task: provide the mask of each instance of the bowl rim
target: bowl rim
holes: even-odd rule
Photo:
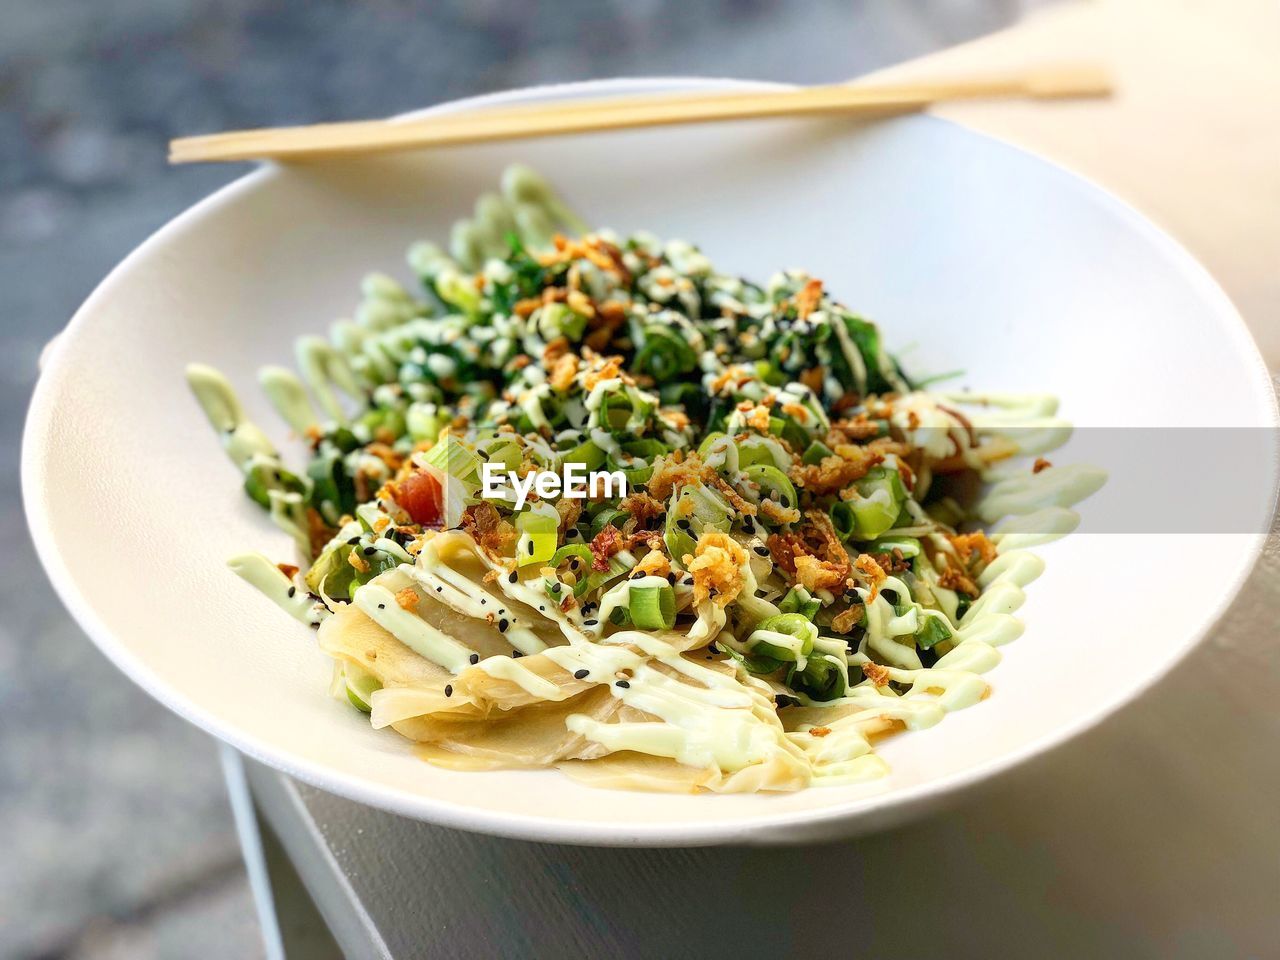
[[[214,210],[288,171],[275,164],[263,164],[205,197],[161,226],[111,270],[46,348],[25,423],[21,447],[21,485],[24,510],[36,551],[58,597],[77,623],[115,666],[162,705],[244,754],[318,788],[396,814],[448,827],[517,839],[600,846],[673,846],[795,843],[847,837],[876,828],[876,817],[900,822],[943,797],[958,794],[1060,746],[1101,723],[1153,687],[1203,639],[1234,602],[1261,554],[1267,534],[1252,534],[1239,568],[1193,630],[1136,684],[1122,688],[1095,710],[1011,751],[936,780],[816,809],[715,820],[643,824],[556,819],[518,812],[468,808],[418,791],[376,785],[317,762],[301,760],[224,722],[217,714],[190,702],[130,650],[84,600],[50,535],[51,523],[42,498],[46,464],[44,442],[55,399],[48,374],[61,364],[58,344],[85,324],[138,262]],[[1208,272],[1178,241],[1109,190],[1032,150],[942,118],[923,113],[918,120],[952,127],[959,135],[984,140],[996,148],[1023,154],[1092,198],[1168,257],[1218,315],[1238,357],[1253,369],[1262,403],[1256,413],[1276,427],[1280,422],[1272,380],[1251,333],[1232,301]],[[455,100],[396,116],[394,121],[517,103],[677,90],[721,90],[784,89],[793,85],[761,81],[683,76],[616,78],[524,87]],[[1277,489],[1273,483],[1270,509],[1274,515]]]

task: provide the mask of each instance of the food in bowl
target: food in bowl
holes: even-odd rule
[[[297,369],[264,367],[259,380],[274,408],[310,449],[306,470],[291,470],[267,435],[247,418],[225,376],[193,363],[187,379],[252,497],[297,544],[296,565],[252,553],[232,558],[230,567],[297,619],[318,629],[318,646],[334,660],[334,696],[411,740],[429,763],[460,770],[553,766],[593,786],[684,791],[787,791],[884,777],[876,739],[898,730],[920,730],[986,698],[1000,647],[1023,632],[1013,613],[1044,564],[1026,548],[1069,532],[1078,518],[1068,507],[1103,483],[1101,471],[1042,459],[1070,434],[1051,397],[927,390],[884,348],[880,328],[841,305],[822,281],[796,269],[778,273],[765,285],[721,272],[691,243],[590,230],[536,172],[515,166],[454,230],[448,252],[424,242],[408,252],[420,292],[379,273],[366,278],[356,318],[297,344]]]

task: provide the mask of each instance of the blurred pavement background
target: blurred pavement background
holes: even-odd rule
[[[110,666],[62,611],[38,566],[22,520],[18,484],[18,442],[40,350],[106,273],[155,228],[244,170],[231,167],[166,167],[165,142],[176,135],[239,127],[379,116],[465,95],[534,83],[623,75],[696,74],[812,82],[840,80],[990,32],[1014,19],[1035,0],[568,0],[481,0],[434,3],[240,0],[5,0],[0,6],[0,496],[0,581],[9,585],[0,604],[0,812],[6,855],[0,878],[0,956],[37,958],[255,957],[262,949],[212,741],[158,706]]]

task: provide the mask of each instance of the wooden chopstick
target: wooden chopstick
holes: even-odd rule
[[[941,101],[968,99],[1102,97],[1113,89],[1107,72],[1096,65],[1080,64],[1036,68],[1022,72],[900,85],[862,84],[822,86],[780,91],[663,94],[533,105],[433,116],[409,121],[377,120],[240,131],[174,139],[170,145],[170,162],[233,161],[253,159],[300,160],[350,154],[369,154],[434,146],[671,124],[787,116],[842,114],[874,116],[918,110]]]

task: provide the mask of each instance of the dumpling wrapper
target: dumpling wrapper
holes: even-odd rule
[[[630,752],[610,754],[605,746],[569,731],[564,721],[570,714],[584,714],[600,722],[662,722],[623,703],[604,685],[577,678],[541,653],[519,658],[518,664],[553,684],[562,696],[551,701],[531,693],[512,680],[493,676],[477,665],[454,675],[412,650],[354,606],[348,604],[320,627],[320,647],[332,657],[369,671],[384,685],[371,696],[373,726],[390,726],[406,738],[419,742],[415,752],[435,765],[462,770],[563,766],[567,774],[595,786],[640,790],[738,792],[799,789],[809,782],[809,770],[794,756],[782,754],[732,773],[686,766],[674,760]],[[491,625],[460,614],[429,598],[421,599],[419,613],[452,634],[465,633],[464,642],[479,650]],[[731,664],[702,664],[717,671],[733,671]],[[689,644],[689,638],[673,632],[671,639]]]
[[[790,753],[778,753],[766,760],[727,774],[714,767],[700,768],[685,765],[671,759],[627,751],[623,751],[597,759],[564,761],[558,764],[558,769],[577,781],[596,788],[676,793],[694,793],[704,791],[723,793],[745,793],[766,791],[789,792],[803,789],[811,783],[811,771],[806,762]]]
[[[621,702],[609,694],[608,687],[598,686],[570,700],[532,705],[481,720],[455,724],[456,729],[445,739],[436,738],[441,726],[429,718],[416,718],[393,724],[394,729],[408,738],[421,741],[415,751],[417,755],[438,766],[459,770],[487,770],[504,768],[547,767],[566,759],[588,759],[604,755],[604,748],[567,728],[565,721],[570,714],[584,714],[604,723],[618,713]]]

